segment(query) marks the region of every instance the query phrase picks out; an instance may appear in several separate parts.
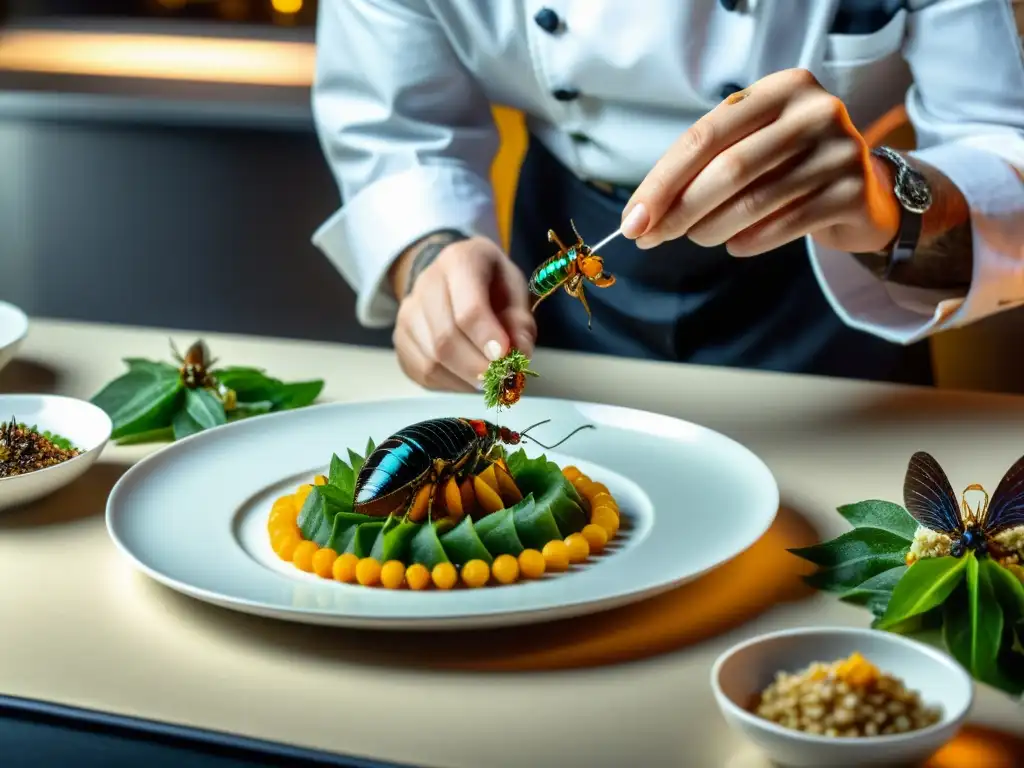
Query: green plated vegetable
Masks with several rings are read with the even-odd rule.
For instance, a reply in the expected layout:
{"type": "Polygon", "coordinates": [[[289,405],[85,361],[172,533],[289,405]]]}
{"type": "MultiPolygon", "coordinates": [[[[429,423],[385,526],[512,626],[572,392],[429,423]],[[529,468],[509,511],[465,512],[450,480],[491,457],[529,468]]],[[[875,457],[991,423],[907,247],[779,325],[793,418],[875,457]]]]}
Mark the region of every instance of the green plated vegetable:
{"type": "Polygon", "coordinates": [[[466,516],[450,531],[440,537],[441,544],[449,558],[455,564],[460,566],[471,560],[479,559],[489,564],[493,562],[493,558],[484,545],[477,534],[471,517],[466,516]]]}

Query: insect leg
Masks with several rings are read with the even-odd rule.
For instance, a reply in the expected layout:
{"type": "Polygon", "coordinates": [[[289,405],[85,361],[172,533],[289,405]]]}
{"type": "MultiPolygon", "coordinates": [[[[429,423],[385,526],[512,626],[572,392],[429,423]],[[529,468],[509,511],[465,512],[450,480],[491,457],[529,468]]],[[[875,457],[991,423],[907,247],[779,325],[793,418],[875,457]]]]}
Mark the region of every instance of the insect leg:
{"type": "Polygon", "coordinates": [[[553,291],[541,295],[533,294],[533,301],[531,305],[531,312],[535,310],[538,305],[545,299],[553,293],[553,291]]]}
{"type": "Polygon", "coordinates": [[[578,277],[566,285],[566,291],[572,296],[581,302],[587,314],[588,320],[588,330],[592,330],[592,314],[587,300],[585,294],[582,278],[578,277]]]}
{"type": "Polygon", "coordinates": [[[564,251],[568,249],[562,242],[558,236],[553,230],[549,229],[547,235],[549,242],[554,243],[559,249],[559,251],[564,251]]]}

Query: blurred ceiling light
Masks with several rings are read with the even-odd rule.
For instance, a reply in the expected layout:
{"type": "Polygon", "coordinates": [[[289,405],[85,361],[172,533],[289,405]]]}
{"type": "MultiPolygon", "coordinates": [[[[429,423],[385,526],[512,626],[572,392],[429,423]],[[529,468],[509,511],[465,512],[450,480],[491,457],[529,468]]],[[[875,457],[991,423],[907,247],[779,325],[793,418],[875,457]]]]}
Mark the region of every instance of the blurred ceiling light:
{"type": "Polygon", "coordinates": [[[310,87],[315,66],[315,46],[311,43],[210,38],[162,35],[118,34],[31,30],[0,31],[0,70],[29,71],[45,73],[223,82],[244,84],[310,87]]]}
{"type": "Polygon", "coordinates": [[[297,14],[302,8],[303,4],[303,0],[271,0],[271,5],[276,12],[283,14],[297,14]]]}

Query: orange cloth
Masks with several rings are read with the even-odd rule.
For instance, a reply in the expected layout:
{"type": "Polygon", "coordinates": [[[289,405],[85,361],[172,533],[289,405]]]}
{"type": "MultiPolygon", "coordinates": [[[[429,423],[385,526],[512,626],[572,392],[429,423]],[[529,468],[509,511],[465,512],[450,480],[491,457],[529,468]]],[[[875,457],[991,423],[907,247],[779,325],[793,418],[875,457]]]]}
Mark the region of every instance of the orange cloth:
{"type": "Polygon", "coordinates": [[[443,666],[480,671],[535,671],[604,665],[650,657],[715,636],[751,620],[773,605],[806,596],[810,591],[798,578],[814,569],[785,550],[816,543],[819,536],[800,516],[783,507],[769,530],[747,551],[712,572],[661,595],[613,610],[569,620],[501,630],[501,647],[510,651],[495,656],[493,647],[476,636],[474,645],[480,652],[459,645],[459,652],[440,662],[443,666]]]}

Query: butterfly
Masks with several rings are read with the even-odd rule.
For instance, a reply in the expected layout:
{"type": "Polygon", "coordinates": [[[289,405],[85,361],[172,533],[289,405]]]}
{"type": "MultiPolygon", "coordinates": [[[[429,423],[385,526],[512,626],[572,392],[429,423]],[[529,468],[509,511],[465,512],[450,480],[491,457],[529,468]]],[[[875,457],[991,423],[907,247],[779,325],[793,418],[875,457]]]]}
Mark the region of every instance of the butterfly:
{"type": "Polygon", "coordinates": [[[1006,472],[991,497],[980,484],[967,485],[958,503],[947,475],[933,457],[925,452],[917,452],[911,457],[904,482],[904,500],[907,510],[922,526],[947,536],[951,539],[950,553],[955,557],[961,557],[969,551],[1000,556],[999,545],[992,538],[1007,530],[1024,525],[1024,456],[1006,472]],[[973,510],[967,502],[966,496],[969,491],[979,491],[985,496],[973,510]]]}

